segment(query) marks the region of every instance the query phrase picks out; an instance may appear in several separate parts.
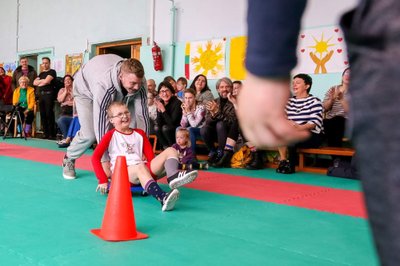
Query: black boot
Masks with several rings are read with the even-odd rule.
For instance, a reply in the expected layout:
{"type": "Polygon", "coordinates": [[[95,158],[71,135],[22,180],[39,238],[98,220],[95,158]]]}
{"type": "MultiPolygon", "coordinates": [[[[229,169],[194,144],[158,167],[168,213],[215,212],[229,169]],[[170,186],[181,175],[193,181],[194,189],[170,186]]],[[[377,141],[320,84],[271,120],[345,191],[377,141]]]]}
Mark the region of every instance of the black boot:
{"type": "Polygon", "coordinates": [[[288,160],[281,160],[277,169],[276,170],[277,173],[286,174],[291,174],[295,172],[293,168],[288,160]]]}
{"type": "Polygon", "coordinates": [[[255,170],[262,169],[264,168],[263,155],[263,151],[254,151],[256,152],[251,152],[251,161],[246,165],[246,169],[251,170],[255,170]]]}
{"type": "Polygon", "coordinates": [[[221,159],[223,155],[223,151],[218,149],[219,150],[213,151],[211,151],[208,156],[209,156],[207,162],[212,165],[216,163],[221,159]]]}
{"type": "Polygon", "coordinates": [[[219,168],[225,167],[229,168],[231,165],[231,159],[234,153],[233,150],[225,150],[221,159],[213,165],[214,167],[219,168]]]}

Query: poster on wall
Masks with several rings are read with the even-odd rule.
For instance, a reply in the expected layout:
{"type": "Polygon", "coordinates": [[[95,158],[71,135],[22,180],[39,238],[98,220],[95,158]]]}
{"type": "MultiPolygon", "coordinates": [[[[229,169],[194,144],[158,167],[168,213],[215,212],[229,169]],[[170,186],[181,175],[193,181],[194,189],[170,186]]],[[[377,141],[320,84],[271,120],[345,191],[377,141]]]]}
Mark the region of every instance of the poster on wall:
{"type": "Polygon", "coordinates": [[[221,78],[225,76],[225,39],[216,39],[212,40],[187,43],[185,51],[185,76],[189,79],[194,79],[195,75],[201,74],[205,75],[209,79],[217,79],[221,78]]]}
{"type": "Polygon", "coordinates": [[[14,71],[17,67],[15,62],[11,62],[9,63],[3,63],[3,65],[2,65],[6,73],[6,75],[11,76],[11,78],[14,71]]]}
{"type": "Polygon", "coordinates": [[[53,59],[52,62],[52,67],[57,73],[61,73],[64,72],[65,68],[64,67],[64,60],[62,59],[53,59]]]}
{"type": "Polygon", "coordinates": [[[81,52],[80,54],[66,55],[65,58],[65,74],[74,75],[77,70],[79,70],[79,69],[83,63],[83,55],[81,52]]]}
{"type": "Polygon", "coordinates": [[[324,27],[305,30],[300,32],[297,50],[298,64],[292,73],[296,74],[297,73],[322,74],[342,72],[349,65],[344,38],[340,27],[336,26],[330,26],[328,27],[324,27]]]}
{"type": "Polygon", "coordinates": [[[246,75],[245,62],[245,57],[247,42],[247,37],[243,36],[239,36],[241,37],[235,37],[231,38],[230,45],[230,64],[229,68],[230,74],[231,79],[236,80],[244,80],[246,75]]]}

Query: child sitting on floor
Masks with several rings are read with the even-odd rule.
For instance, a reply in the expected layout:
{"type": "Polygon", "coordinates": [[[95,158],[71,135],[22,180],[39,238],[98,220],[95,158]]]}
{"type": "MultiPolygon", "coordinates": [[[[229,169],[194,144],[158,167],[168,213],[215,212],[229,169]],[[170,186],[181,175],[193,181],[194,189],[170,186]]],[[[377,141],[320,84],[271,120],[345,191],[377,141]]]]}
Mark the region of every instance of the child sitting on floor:
{"type": "Polygon", "coordinates": [[[189,137],[190,135],[189,130],[185,128],[178,128],[176,132],[176,143],[172,145],[172,148],[176,149],[178,153],[178,157],[180,165],[180,169],[208,169],[208,164],[206,163],[198,163],[196,157],[191,148],[191,142],[189,137]]]}
{"type": "Polygon", "coordinates": [[[114,128],[105,134],[96,148],[92,158],[92,162],[96,176],[100,180],[96,190],[103,194],[107,192],[108,183],[108,179],[112,174],[117,156],[125,156],[128,168],[129,181],[134,184],[141,184],[145,191],[157,199],[162,204],[162,211],[172,210],[179,197],[179,192],[176,188],[194,181],[198,174],[197,171],[178,171],[179,164],[177,151],[172,148],[168,148],[156,157],[155,157],[150,143],[143,130],[130,128],[130,113],[125,105],[120,102],[112,102],[109,107],[107,113],[109,119],[114,128]],[[161,189],[155,180],[165,176],[166,172],[168,184],[172,190],[167,193],[161,189]],[[106,151],[111,161],[102,163],[102,158],[106,151]]]}

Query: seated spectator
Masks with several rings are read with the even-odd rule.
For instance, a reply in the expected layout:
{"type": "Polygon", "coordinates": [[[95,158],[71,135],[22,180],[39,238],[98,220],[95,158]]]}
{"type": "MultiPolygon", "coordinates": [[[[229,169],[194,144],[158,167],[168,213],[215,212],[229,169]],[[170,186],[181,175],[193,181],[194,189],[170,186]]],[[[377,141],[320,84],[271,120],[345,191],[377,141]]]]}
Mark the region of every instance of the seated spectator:
{"type": "Polygon", "coordinates": [[[193,154],[196,154],[196,140],[201,136],[200,132],[200,128],[204,126],[205,122],[206,110],[204,106],[200,104],[197,104],[195,97],[196,92],[192,89],[186,89],[184,93],[184,101],[182,104],[182,117],[180,125],[184,128],[188,128],[190,135],[191,147],[193,154]]]}
{"type": "Polygon", "coordinates": [[[206,163],[198,163],[195,155],[192,151],[191,144],[191,142],[189,138],[189,131],[185,128],[178,128],[176,132],[176,143],[171,147],[174,148],[178,153],[178,157],[180,165],[180,169],[208,169],[208,164],[206,163]]]}
{"type": "Polygon", "coordinates": [[[179,125],[181,120],[182,114],[181,103],[178,99],[174,94],[174,90],[172,86],[169,82],[164,81],[159,84],[158,89],[158,97],[154,100],[157,107],[157,116],[155,130],[157,138],[163,149],[170,147],[175,143],[175,130],[179,125]]]}
{"type": "Polygon", "coordinates": [[[214,99],[214,97],[211,91],[208,86],[206,76],[199,74],[194,79],[190,86],[190,88],[196,91],[196,101],[200,104],[206,105],[207,102],[215,100],[214,99]]]}
{"type": "Polygon", "coordinates": [[[4,105],[12,105],[13,90],[12,89],[12,79],[10,76],[6,75],[5,69],[2,67],[0,67],[0,102],[1,100],[4,105]]]}
{"type": "Polygon", "coordinates": [[[23,124],[22,127],[26,137],[30,137],[31,135],[32,123],[34,119],[35,94],[34,88],[28,86],[29,82],[29,78],[25,76],[19,77],[19,86],[14,91],[12,104],[17,107],[20,113],[21,119],[23,124]]]}
{"type": "MultiPolygon", "coordinates": [[[[251,159],[249,163],[244,167],[249,170],[253,170],[262,169],[264,168],[263,155],[264,152],[261,150],[257,150],[257,149],[253,144],[249,142],[244,138],[243,134],[241,134],[244,142],[246,146],[250,148],[251,154],[251,159]]],[[[233,86],[232,93],[228,93],[228,100],[234,105],[235,111],[237,108],[237,97],[243,85],[241,81],[238,80],[233,82],[233,86]]]]}
{"type": "Polygon", "coordinates": [[[233,85],[231,80],[225,77],[217,81],[216,85],[219,96],[218,100],[206,102],[207,115],[205,124],[200,131],[202,137],[207,147],[210,151],[208,162],[215,167],[230,167],[230,161],[234,152],[233,150],[239,135],[239,127],[233,104],[228,99],[228,94],[231,93],[233,85]],[[214,144],[217,139],[219,148],[215,149],[214,144]]]}
{"type": "Polygon", "coordinates": [[[182,77],[178,78],[176,86],[176,95],[182,102],[184,98],[184,91],[185,91],[187,87],[187,83],[188,83],[186,78],[182,77]]]}
{"type": "Polygon", "coordinates": [[[77,112],[74,103],[73,108],[73,118],[69,126],[67,134],[65,138],[57,142],[59,148],[67,148],[70,144],[72,140],[75,136],[78,131],[79,131],[80,127],[80,123],[79,121],[77,112]]]}
{"type": "Polygon", "coordinates": [[[178,153],[178,159],[180,164],[190,164],[196,161],[196,158],[192,151],[191,147],[191,143],[189,139],[189,132],[187,129],[183,128],[178,128],[176,132],[176,143],[172,145],[172,149],[173,147],[178,153]]]}
{"type": "Polygon", "coordinates": [[[155,134],[155,128],[157,116],[157,108],[155,104],[155,96],[150,92],[148,92],[147,96],[147,105],[149,113],[150,123],[150,134],[155,134]]]}
{"type": "Polygon", "coordinates": [[[171,76],[166,76],[164,79],[164,81],[169,82],[172,86],[174,90],[174,95],[176,94],[177,90],[177,84],[175,79],[171,76]]]}
{"type": "Polygon", "coordinates": [[[69,126],[73,118],[73,93],[72,89],[73,85],[73,77],[70,75],[65,75],[63,79],[64,84],[64,88],[63,86],[58,93],[57,100],[60,104],[61,108],[61,113],[59,119],[57,120],[57,124],[62,134],[63,138],[63,139],[67,138],[67,134],[68,132],[69,126]]]}
{"type": "Polygon", "coordinates": [[[325,119],[323,120],[325,136],[327,141],[328,146],[335,147],[342,147],[342,141],[344,136],[346,119],[347,119],[348,105],[346,97],[347,95],[350,78],[350,68],[346,68],[342,74],[342,84],[334,86],[329,89],[326,94],[323,102],[323,106],[325,114],[325,119]]]}
{"type": "Polygon", "coordinates": [[[293,77],[293,90],[294,96],[288,100],[286,107],[287,118],[293,122],[293,127],[300,130],[308,129],[311,133],[310,138],[302,142],[286,147],[279,147],[280,161],[279,166],[276,170],[277,173],[290,174],[295,172],[295,168],[297,156],[296,148],[316,148],[320,146],[322,142],[322,109],[323,111],[321,100],[309,93],[312,85],[312,78],[306,74],[299,74],[293,77]]]}
{"type": "Polygon", "coordinates": [[[156,84],[154,80],[154,79],[148,79],[147,82],[147,86],[148,92],[152,93],[155,97],[157,94],[156,88],[156,84]]]}

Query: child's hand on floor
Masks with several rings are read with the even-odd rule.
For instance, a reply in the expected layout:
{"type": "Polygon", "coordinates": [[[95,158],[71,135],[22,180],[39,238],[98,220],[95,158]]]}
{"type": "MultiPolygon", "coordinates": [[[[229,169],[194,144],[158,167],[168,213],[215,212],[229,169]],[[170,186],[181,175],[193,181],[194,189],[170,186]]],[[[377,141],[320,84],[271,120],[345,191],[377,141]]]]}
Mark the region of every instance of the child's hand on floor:
{"type": "Polygon", "coordinates": [[[96,192],[100,191],[101,194],[106,194],[108,189],[108,184],[106,183],[102,183],[104,184],[99,184],[96,189],[96,192]]]}

